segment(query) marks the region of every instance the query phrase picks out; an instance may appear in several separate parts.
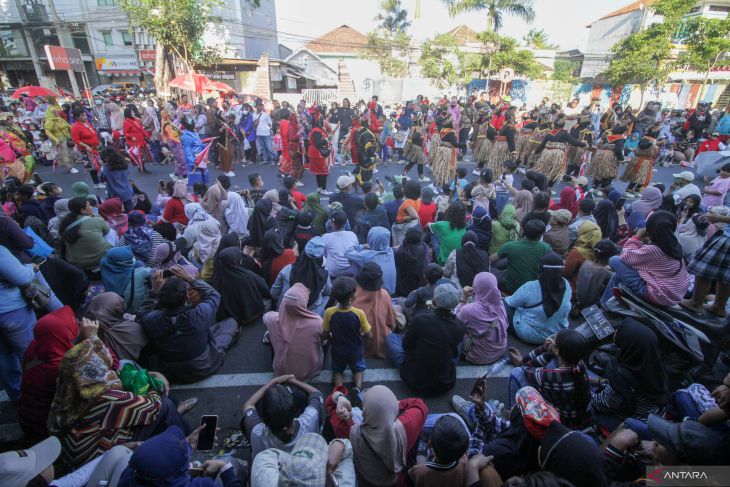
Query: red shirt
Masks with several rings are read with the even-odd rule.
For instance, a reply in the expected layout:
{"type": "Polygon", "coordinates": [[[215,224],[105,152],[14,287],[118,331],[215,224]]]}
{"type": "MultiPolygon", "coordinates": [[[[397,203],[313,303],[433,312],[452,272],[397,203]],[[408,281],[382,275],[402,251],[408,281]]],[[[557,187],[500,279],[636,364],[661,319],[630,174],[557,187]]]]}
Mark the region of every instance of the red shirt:
{"type": "Polygon", "coordinates": [[[420,207],[418,210],[418,215],[421,224],[424,230],[428,223],[432,223],[435,222],[437,211],[437,205],[433,202],[427,204],[422,201],[420,207]]]}
{"type": "Polygon", "coordinates": [[[185,206],[182,200],[178,198],[170,198],[165,206],[162,217],[166,222],[173,223],[179,223],[184,225],[188,225],[188,219],[185,214],[184,207],[185,206]]]}
{"type": "Polygon", "coordinates": [[[127,144],[131,146],[140,147],[145,145],[145,140],[151,136],[143,127],[140,120],[136,118],[124,118],[123,128],[124,134],[127,144]]]}
{"type": "Polygon", "coordinates": [[[295,189],[292,189],[291,192],[293,198],[296,204],[299,211],[301,211],[304,203],[306,202],[306,195],[305,195],[301,192],[295,189]]]}
{"type": "Polygon", "coordinates": [[[277,257],[272,260],[270,270],[269,280],[269,284],[272,286],[277,276],[283,268],[290,264],[296,263],[297,258],[294,253],[293,249],[285,249],[283,253],[277,257]]]}
{"type": "Polygon", "coordinates": [[[71,137],[75,144],[79,145],[78,149],[85,152],[85,148],[80,146],[81,143],[86,144],[95,150],[99,145],[99,140],[97,132],[90,123],[86,122],[76,121],[71,127],[70,131],[71,137]]]}

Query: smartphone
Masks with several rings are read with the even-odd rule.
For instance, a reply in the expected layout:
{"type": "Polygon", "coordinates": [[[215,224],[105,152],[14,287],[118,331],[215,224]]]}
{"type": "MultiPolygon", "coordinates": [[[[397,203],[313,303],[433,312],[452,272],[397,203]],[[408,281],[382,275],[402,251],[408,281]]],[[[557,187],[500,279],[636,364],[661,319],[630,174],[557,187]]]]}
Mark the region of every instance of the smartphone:
{"type": "Polygon", "coordinates": [[[164,270],[162,274],[162,277],[166,279],[167,278],[169,278],[175,275],[174,274],[171,270],[164,270]]]}
{"type": "Polygon", "coordinates": [[[164,189],[165,188],[165,184],[164,180],[160,180],[159,179],[158,184],[161,189],[164,189]]]}
{"type": "Polygon", "coordinates": [[[213,449],[214,445],[216,429],[217,429],[218,415],[204,415],[201,419],[200,425],[205,425],[205,427],[199,434],[199,436],[196,449],[202,451],[208,451],[213,449]]]}
{"type": "Polygon", "coordinates": [[[618,199],[615,206],[616,210],[622,210],[626,200],[626,198],[624,197],[622,197],[618,199]]]}

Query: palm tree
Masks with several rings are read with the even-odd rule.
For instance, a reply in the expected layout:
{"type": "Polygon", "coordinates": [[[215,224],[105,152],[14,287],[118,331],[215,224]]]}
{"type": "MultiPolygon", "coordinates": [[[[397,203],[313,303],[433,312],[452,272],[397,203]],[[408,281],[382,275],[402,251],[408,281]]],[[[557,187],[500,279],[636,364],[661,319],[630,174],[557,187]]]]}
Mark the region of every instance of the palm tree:
{"type": "Polygon", "coordinates": [[[450,16],[454,16],[459,13],[465,12],[487,10],[487,29],[496,32],[503,26],[503,15],[512,15],[522,19],[529,23],[533,21],[535,16],[535,12],[532,6],[533,0],[442,0],[447,6],[450,16]]]}
{"type": "Polygon", "coordinates": [[[522,38],[528,46],[533,47],[537,49],[555,49],[557,46],[551,43],[547,35],[543,29],[532,29],[522,38]]]}

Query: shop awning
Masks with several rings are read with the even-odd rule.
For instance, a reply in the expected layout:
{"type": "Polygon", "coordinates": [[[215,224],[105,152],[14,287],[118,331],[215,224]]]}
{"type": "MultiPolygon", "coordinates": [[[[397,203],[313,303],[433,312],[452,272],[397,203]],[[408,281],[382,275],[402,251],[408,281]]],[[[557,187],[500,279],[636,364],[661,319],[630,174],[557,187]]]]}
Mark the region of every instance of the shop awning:
{"type": "Polygon", "coordinates": [[[138,69],[136,70],[108,70],[98,71],[99,75],[114,76],[138,76],[143,72],[138,69]]]}

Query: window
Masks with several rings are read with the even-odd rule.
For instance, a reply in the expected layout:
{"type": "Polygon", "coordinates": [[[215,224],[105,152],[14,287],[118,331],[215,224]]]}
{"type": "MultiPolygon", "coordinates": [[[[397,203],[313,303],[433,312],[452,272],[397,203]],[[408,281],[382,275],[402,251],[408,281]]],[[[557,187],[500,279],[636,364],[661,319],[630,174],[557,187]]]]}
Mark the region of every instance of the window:
{"type": "Polygon", "coordinates": [[[127,31],[123,31],[122,34],[122,39],[125,46],[131,46],[133,45],[132,38],[129,32],[127,31]]]}
{"type": "Polygon", "coordinates": [[[114,45],[111,31],[103,31],[102,34],[103,40],[106,47],[111,47],[114,45]]]}
{"type": "Polygon", "coordinates": [[[730,12],[730,6],[710,5],[709,7],[709,11],[714,12],[723,12],[727,13],[730,12]]]}
{"type": "Polygon", "coordinates": [[[118,0],[97,0],[97,5],[101,7],[109,7],[118,5],[118,0]]]}

